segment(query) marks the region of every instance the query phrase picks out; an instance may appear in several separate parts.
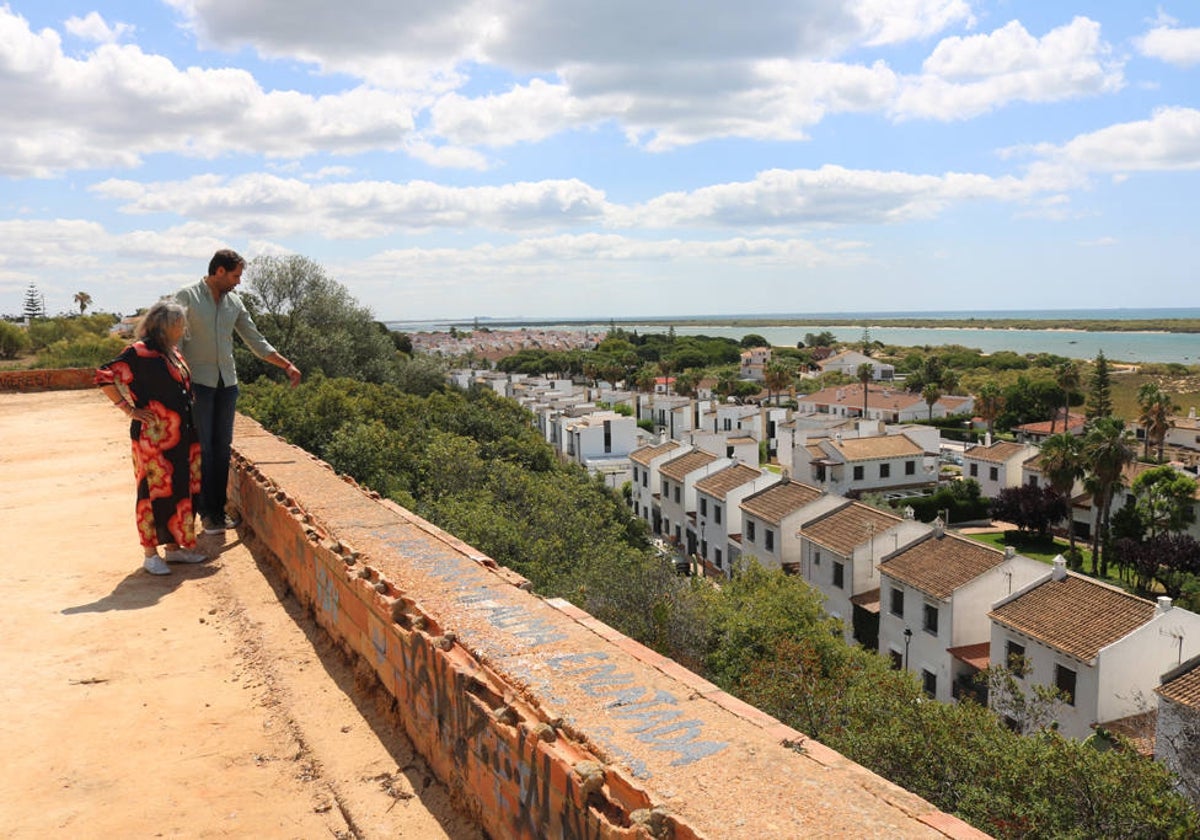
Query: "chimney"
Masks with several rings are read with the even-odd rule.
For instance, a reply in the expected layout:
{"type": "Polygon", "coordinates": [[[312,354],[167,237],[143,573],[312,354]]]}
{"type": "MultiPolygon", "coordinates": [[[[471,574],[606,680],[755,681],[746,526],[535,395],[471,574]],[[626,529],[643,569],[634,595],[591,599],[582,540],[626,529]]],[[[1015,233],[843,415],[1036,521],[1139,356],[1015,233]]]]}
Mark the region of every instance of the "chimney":
{"type": "Polygon", "coordinates": [[[985,448],[992,446],[992,439],[991,432],[985,432],[984,443],[985,448]]]}
{"type": "Polygon", "coordinates": [[[1167,596],[1158,596],[1157,601],[1156,614],[1161,615],[1169,612],[1172,608],[1172,599],[1167,596]]]}
{"type": "Polygon", "coordinates": [[[1016,553],[1015,547],[1011,546],[1006,546],[1004,550],[1004,555],[1006,560],[1014,558],[1016,553]]]}
{"type": "Polygon", "coordinates": [[[931,524],[933,529],[934,537],[940,539],[944,536],[945,530],[945,522],[940,515],[935,518],[931,524]]]}
{"type": "Polygon", "coordinates": [[[1193,420],[1197,419],[1196,408],[1193,406],[1189,408],[1188,419],[1193,420]]]}
{"type": "Polygon", "coordinates": [[[1066,562],[1062,555],[1058,555],[1053,560],[1052,580],[1059,581],[1063,580],[1067,577],[1066,570],[1066,562]]]}

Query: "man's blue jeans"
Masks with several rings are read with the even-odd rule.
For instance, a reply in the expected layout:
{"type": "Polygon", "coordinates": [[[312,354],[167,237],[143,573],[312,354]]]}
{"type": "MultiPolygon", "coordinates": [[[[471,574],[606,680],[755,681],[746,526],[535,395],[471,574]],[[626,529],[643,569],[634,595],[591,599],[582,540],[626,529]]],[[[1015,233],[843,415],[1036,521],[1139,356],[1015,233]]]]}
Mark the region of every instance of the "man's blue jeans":
{"type": "Polygon", "coordinates": [[[219,520],[223,519],[225,511],[235,411],[239,390],[237,385],[212,388],[194,383],[193,416],[201,449],[201,487],[200,496],[193,506],[204,517],[219,520]]]}

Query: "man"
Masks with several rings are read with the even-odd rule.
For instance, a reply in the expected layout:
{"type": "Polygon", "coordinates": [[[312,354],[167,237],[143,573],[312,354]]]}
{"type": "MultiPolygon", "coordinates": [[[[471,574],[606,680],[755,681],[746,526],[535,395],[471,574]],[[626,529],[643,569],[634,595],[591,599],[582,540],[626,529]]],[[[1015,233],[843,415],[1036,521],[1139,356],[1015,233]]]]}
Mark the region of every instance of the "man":
{"type": "Polygon", "coordinates": [[[216,251],[210,262],[207,276],[197,283],[184,287],[176,293],[175,300],[187,308],[188,330],[179,347],[191,369],[194,395],[193,414],[201,449],[201,493],[195,509],[201,515],[204,534],[218,534],[238,526],[241,521],[226,514],[227,487],[238,385],[233,353],[233,335],[235,331],[255,355],[285,370],[293,388],[300,382],[301,372],[262,336],[240,298],[233,290],[240,282],[245,260],[229,248],[216,251]]]}

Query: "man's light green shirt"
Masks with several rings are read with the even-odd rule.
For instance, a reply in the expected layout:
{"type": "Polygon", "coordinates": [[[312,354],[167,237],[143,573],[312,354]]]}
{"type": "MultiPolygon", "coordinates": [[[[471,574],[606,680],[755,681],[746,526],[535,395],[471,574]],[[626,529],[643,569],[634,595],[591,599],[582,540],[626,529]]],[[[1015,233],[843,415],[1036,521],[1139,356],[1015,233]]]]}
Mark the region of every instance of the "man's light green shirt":
{"type": "Polygon", "coordinates": [[[190,368],[194,383],[216,388],[219,382],[227,387],[238,384],[233,354],[233,332],[237,332],[247,346],[259,357],[264,359],[275,352],[275,348],[262,336],[238,295],[231,291],[222,296],[219,302],[214,301],[210,290],[203,279],[197,283],[180,289],[174,299],[188,309],[188,331],[180,344],[180,348],[190,368]]]}

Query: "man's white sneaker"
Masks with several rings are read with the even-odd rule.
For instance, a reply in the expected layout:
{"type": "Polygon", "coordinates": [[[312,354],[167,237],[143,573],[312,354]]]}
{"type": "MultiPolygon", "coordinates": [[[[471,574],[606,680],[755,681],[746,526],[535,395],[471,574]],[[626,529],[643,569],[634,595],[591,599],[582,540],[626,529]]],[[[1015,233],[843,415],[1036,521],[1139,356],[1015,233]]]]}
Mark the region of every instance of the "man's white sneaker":
{"type": "Polygon", "coordinates": [[[182,549],[164,551],[165,561],[168,563],[180,563],[191,564],[205,562],[209,557],[199,552],[182,549]]]}
{"type": "Polygon", "coordinates": [[[171,570],[160,556],[156,554],[144,558],[143,568],[148,573],[154,575],[166,575],[171,574],[171,570]]]}

